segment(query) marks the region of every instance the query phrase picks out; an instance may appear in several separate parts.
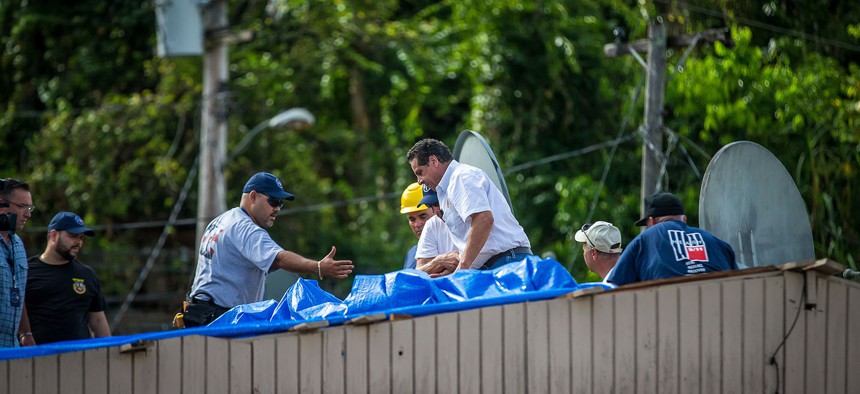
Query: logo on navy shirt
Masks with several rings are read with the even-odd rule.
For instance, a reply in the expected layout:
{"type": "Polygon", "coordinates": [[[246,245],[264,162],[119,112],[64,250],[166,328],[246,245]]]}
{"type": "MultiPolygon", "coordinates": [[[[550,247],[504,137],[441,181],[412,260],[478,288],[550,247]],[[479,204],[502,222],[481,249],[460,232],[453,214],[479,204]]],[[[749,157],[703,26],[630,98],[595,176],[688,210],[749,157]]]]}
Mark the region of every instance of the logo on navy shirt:
{"type": "Polygon", "coordinates": [[[678,230],[668,230],[668,235],[674,254],[676,261],[685,261],[689,274],[700,273],[705,271],[703,264],[696,264],[693,262],[709,262],[706,246],[703,238],[700,233],[688,233],[678,230]]]}

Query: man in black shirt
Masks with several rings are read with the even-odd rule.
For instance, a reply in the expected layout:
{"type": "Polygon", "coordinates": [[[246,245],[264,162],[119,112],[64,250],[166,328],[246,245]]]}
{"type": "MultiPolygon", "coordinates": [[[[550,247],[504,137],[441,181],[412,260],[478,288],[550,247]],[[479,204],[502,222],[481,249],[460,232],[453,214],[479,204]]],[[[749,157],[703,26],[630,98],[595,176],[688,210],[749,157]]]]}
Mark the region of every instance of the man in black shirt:
{"type": "Polygon", "coordinates": [[[80,339],[109,336],[110,332],[105,313],[105,303],[97,276],[91,268],[77,261],[76,257],[82,247],[84,235],[91,236],[95,234],[93,230],[84,226],[82,219],[73,212],[58,212],[48,226],[48,242],[44,252],[40,255],[30,257],[26,291],[26,306],[34,338],[38,344],[80,339]]]}

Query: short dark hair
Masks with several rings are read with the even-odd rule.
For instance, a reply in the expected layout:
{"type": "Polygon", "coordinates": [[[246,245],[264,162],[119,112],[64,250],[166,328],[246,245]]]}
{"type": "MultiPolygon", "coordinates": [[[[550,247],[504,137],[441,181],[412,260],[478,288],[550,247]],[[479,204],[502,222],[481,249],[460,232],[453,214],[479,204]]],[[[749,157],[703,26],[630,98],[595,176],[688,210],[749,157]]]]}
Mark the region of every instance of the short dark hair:
{"type": "Polygon", "coordinates": [[[407,159],[410,163],[413,159],[417,159],[417,164],[422,166],[428,164],[429,158],[431,156],[436,156],[439,161],[443,163],[449,162],[454,159],[450,150],[444,143],[435,139],[427,138],[416,142],[407,154],[407,159]]]}
{"type": "Polygon", "coordinates": [[[0,198],[6,199],[14,190],[21,190],[30,191],[29,184],[25,182],[12,178],[7,178],[3,179],[0,179],[0,198]]]}

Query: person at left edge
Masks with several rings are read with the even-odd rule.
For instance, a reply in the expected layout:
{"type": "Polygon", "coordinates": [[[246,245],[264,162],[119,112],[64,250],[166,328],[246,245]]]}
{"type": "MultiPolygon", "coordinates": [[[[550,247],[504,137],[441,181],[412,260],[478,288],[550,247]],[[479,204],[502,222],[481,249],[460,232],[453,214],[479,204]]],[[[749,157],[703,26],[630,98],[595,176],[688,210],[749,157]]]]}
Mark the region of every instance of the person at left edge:
{"type": "Polygon", "coordinates": [[[29,270],[26,289],[27,299],[26,306],[32,329],[34,339],[39,344],[110,336],[109,326],[105,314],[105,302],[97,275],[93,269],[76,260],[84,241],[84,236],[94,236],[95,232],[86,226],[79,216],[71,212],[59,212],[53,218],[48,227],[48,238],[47,245],[43,253],[29,258],[29,270]]]}
{"type": "Polygon", "coordinates": [[[354,268],[351,260],[333,260],[336,252],[335,246],[322,260],[312,260],[280,247],[265,229],[272,226],[285,200],[293,200],[295,196],[285,191],[279,179],[271,173],[261,172],[252,176],[244,186],[240,206],[223,213],[208,224],[201,240],[195,277],[187,300],[189,304],[186,308],[183,319],[186,327],[206,325],[234,306],[256,302],[263,300],[266,276],[268,272],[280,269],[301,274],[309,274],[323,278],[347,278],[354,268]]]}
{"type": "MultiPolygon", "coordinates": [[[[0,231],[3,243],[0,247],[0,259],[5,263],[0,263],[0,347],[6,347],[31,346],[36,344],[31,333],[27,312],[24,307],[27,276],[27,262],[25,249],[22,240],[12,231],[0,231]]],[[[0,215],[11,213],[17,214],[17,220],[14,225],[17,231],[23,230],[25,223],[29,219],[34,208],[29,186],[26,182],[10,178],[0,180],[0,215]]]]}

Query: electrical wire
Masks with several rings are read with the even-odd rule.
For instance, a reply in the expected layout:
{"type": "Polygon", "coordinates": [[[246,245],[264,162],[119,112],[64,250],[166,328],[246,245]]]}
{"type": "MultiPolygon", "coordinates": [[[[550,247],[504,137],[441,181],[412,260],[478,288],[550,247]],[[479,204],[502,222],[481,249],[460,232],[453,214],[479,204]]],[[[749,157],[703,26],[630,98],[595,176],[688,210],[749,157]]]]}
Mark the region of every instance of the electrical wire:
{"type": "MultiPolygon", "coordinates": [[[[590,223],[594,212],[599,201],[601,193],[610,169],[618,145],[616,143],[612,148],[606,162],[600,181],[596,190],[590,207],[586,217],[585,223],[590,223]]],[[[636,87],[632,98],[629,104],[627,113],[623,119],[615,139],[619,140],[627,126],[628,121],[632,118],[634,110],[643,86],[647,75],[643,75],[636,87]]],[[[569,272],[571,272],[581,253],[577,253],[574,249],[573,257],[566,267],[569,272]]]]}
{"type": "Polygon", "coordinates": [[[117,313],[113,318],[110,325],[112,332],[115,331],[131,304],[134,300],[152,268],[164,245],[173,223],[178,215],[187,197],[190,188],[195,178],[199,165],[199,155],[195,160],[193,165],[187,176],[182,190],[175,204],[168,220],[165,224],[162,232],[155,246],[143,268],[137,278],[131,290],[126,297],[117,313]]]}
{"type": "Polygon", "coordinates": [[[769,364],[774,365],[776,373],[776,389],[775,393],[779,394],[780,381],[779,366],[776,355],[785,344],[788,338],[793,331],[798,320],[799,316],[805,305],[807,297],[807,288],[806,271],[803,274],[803,287],[802,287],[800,300],[798,304],[798,309],[791,326],[776,349],[769,358],[769,364]]]}
{"type": "MultiPolygon", "coordinates": [[[[606,163],[599,183],[586,218],[586,223],[590,223],[593,214],[599,201],[600,196],[611,166],[618,145],[613,145],[606,163]]],[[[646,75],[643,75],[634,91],[634,93],[629,105],[626,115],[623,119],[617,134],[616,139],[620,139],[627,126],[627,124],[632,117],[633,111],[636,107],[641,91],[646,79],[646,75]]]]}
{"type": "Polygon", "coordinates": [[[589,153],[608,147],[619,145],[632,139],[636,136],[636,133],[630,133],[622,137],[588,146],[587,147],[566,152],[550,156],[511,167],[503,171],[503,174],[507,175],[518,172],[538,166],[583,155],[589,153]]]}
{"type": "Polygon", "coordinates": [[[669,137],[668,145],[665,153],[662,155],[664,159],[662,160],[658,177],[657,181],[655,182],[654,189],[656,193],[662,191],[662,182],[667,172],[668,161],[671,156],[672,152],[676,146],[678,141],[677,134],[667,133],[663,132],[669,137]]]}
{"type": "Polygon", "coordinates": [[[655,0],[655,2],[672,5],[697,13],[705,15],[733,20],[741,24],[799,38],[808,41],[853,51],[860,52],[860,46],[832,39],[822,37],[801,31],[777,26],[740,16],[730,17],[723,12],[694,5],[684,2],[679,2],[672,0],[655,0]]]}
{"type": "MultiPolygon", "coordinates": [[[[696,165],[694,161],[685,147],[683,143],[678,143],[677,147],[684,155],[687,161],[697,178],[697,179],[702,180],[702,175],[699,169],[696,165]]],[[[664,126],[664,132],[671,135],[674,138],[680,141],[682,139],[687,141],[705,155],[709,162],[711,160],[711,156],[706,154],[702,148],[687,138],[683,136],[679,133],[675,131],[670,128],[664,126]]]]}

